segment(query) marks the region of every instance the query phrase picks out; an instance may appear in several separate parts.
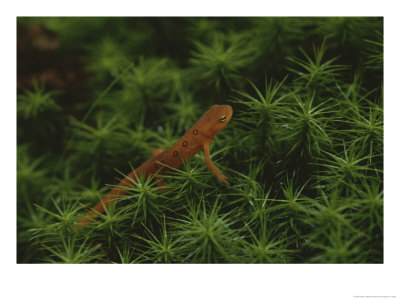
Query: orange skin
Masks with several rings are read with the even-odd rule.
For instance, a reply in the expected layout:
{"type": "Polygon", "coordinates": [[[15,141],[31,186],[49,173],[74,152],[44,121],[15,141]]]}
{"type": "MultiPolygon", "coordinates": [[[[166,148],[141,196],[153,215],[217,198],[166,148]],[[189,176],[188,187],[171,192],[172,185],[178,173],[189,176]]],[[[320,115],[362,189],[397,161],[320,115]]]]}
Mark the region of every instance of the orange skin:
{"type": "MultiPolygon", "coordinates": [[[[77,222],[76,227],[82,227],[91,222],[99,213],[103,213],[105,209],[111,205],[119,196],[123,195],[127,192],[126,187],[132,186],[132,181],[136,182],[139,175],[143,174],[144,178],[147,178],[153,174],[162,174],[163,165],[178,169],[189,159],[203,149],[205,162],[210,171],[221,181],[229,185],[225,177],[218,168],[214,165],[210,159],[209,147],[215,135],[227,125],[232,118],[233,110],[230,105],[213,105],[173,146],[166,150],[157,150],[153,151],[153,157],[149,159],[129,174],[113,189],[89,212],[85,216],[77,222]]],[[[157,185],[160,186],[164,184],[163,180],[156,177],[158,180],[157,185]]]]}

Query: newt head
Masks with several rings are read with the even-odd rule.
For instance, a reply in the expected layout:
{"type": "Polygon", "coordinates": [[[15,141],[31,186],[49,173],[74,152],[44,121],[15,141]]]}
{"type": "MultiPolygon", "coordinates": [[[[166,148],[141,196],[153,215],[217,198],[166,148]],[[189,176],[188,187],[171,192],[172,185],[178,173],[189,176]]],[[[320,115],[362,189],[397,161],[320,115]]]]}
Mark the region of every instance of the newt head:
{"type": "Polygon", "coordinates": [[[201,134],[208,137],[212,139],[215,135],[217,133],[221,130],[228,124],[231,119],[233,114],[233,108],[229,105],[213,105],[210,109],[206,111],[196,124],[201,130],[201,134]]]}

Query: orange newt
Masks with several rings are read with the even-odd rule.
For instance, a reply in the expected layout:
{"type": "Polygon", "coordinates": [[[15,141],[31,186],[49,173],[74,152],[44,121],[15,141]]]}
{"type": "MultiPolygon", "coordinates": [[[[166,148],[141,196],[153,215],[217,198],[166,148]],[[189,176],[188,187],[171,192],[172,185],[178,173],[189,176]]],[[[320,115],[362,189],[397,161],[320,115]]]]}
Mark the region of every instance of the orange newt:
{"type": "MultiPolygon", "coordinates": [[[[81,219],[77,223],[76,227],[82,227],[93,220],[99,213],[103,213],[105,209],[117,198],[125,194],[127,190],[123,187],[129,187],[142,173],[145,179],[152,175],[162,174],[164,166],[167,166],[178,169],[189,159],[198,152],[203,150],[205,162],[210,171],[221,181],[229,185],[227,179],[215,165],[211,162],[209,148],[214,136],[228,124],[232,117],[233,111],[231,105],[213,105],[210,109],[206,111],[200,119],[172,146],[168,150],[153,152],[153,157],[149,159],[129,174],[114,188],[89,212],[81,219]]],[[[157,180],[157,185],[161,186],[165,184],[163,180],[155,176],[157,180]]]]}

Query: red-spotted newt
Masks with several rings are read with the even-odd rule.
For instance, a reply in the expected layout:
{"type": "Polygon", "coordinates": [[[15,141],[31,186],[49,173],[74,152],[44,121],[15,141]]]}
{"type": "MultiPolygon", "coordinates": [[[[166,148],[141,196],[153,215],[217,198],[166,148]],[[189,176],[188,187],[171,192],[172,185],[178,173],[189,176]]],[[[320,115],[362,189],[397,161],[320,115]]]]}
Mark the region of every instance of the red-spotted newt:
{"type": "Polygon", "coordinates": [[[132,182],[136,182],[138,177],[142,175],[146,178],[152,175],[156,175],[157,185],[161,186],[165,183],[157,175],[162,174],[167,166],[177,169],[181,167],[185,161],[189,159],[198,152],[203,150],[205,162],[210,171],[221,181],[228,184],[227,179],[215,165],[211,162],[209,148],[214,136],[228,124],[232,117],[233,111],[231,105],[213,105],[210,109],[206,111],[200,119],[171,147],[164,151],[153,152],[153,157],[149,159],[129,174],[114,188],[89,212],[81,219],[77,223],[76,227],[82,227],[93,220],[99,213],[103,213],[106,207],[113,203],[115,199],[126,193],[126,187],[132,186],[132,182]]]}

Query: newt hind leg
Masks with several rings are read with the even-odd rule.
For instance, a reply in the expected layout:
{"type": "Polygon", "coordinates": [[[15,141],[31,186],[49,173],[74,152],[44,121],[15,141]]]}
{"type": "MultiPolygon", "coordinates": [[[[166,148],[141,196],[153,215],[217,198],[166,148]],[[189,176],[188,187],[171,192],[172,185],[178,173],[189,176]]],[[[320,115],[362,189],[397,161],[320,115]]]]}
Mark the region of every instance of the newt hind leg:
{"type": "Polygon", "coordinates": [[[154,157],[160,154],[166,150],[162,147],[161,147],[153,150],[152,151],[152,156],[154,157]]]}
{"type": "MultiPolygon", "coordinates": [[[[154,176],[156,183],[156,184],[160,191],[166,191],[171,189],[172,188],[164,187],[166,184],[164,179],[158,175],[156,175],[154,176]]],[[[154,157],[158,155],[163,152],[164,152],[164,148],[160,147],[161,148],[154,149],[152,152],[152,156],[154,157]]]]}

